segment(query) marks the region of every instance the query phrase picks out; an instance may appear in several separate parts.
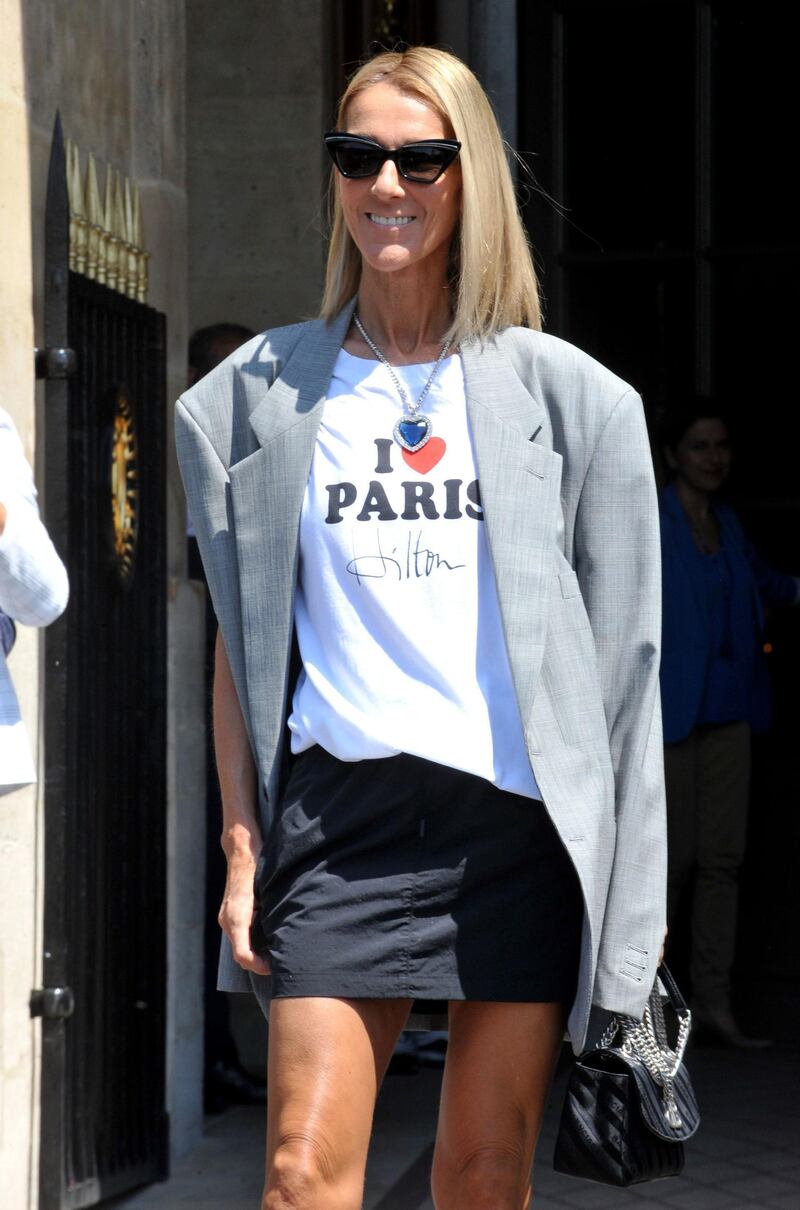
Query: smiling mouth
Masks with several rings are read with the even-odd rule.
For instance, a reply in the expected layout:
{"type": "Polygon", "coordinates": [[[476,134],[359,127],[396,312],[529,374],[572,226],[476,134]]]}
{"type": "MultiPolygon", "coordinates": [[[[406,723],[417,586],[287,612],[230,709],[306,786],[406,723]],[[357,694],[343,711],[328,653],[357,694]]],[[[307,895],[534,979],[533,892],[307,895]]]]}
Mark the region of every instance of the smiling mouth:
{"type": "Polygon", "coordinates": [[[369,221],[383,227],[399,227],[406,226],[414,221],[415,216],[401,216],[387,217],[368,212],[367,217],[369,221]]]}

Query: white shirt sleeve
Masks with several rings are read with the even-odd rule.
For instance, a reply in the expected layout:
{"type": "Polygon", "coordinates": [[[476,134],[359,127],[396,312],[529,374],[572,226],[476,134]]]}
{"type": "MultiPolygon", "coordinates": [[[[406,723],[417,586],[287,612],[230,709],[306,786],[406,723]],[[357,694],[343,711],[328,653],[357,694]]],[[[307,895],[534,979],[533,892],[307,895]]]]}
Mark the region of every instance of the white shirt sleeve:
{"type": "Polygon", "coordinates": [[[6,523],[0,538],[0,609],[17,621],[30,626],[44,626],[55,620],[65,609],[69,593],[67,573],[39,516],[36,491],[31,468],[25,457],[19,437],[9,415],[0,408],[0,501],[6,509],[6,523]]]}

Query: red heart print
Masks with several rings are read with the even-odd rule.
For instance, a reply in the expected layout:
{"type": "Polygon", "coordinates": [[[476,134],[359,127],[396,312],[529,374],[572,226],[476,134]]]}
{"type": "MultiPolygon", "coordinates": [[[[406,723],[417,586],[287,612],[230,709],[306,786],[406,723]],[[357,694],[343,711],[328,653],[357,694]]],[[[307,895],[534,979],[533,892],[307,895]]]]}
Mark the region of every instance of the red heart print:
{"type": "Polygon", "coordinates": [[[423,474],[427,473],[441,461],[446,449],[446,442],[441,438],[433,435],[421,449],[413,451],[402,448],[402,457],[410,468],[423,474]]]}

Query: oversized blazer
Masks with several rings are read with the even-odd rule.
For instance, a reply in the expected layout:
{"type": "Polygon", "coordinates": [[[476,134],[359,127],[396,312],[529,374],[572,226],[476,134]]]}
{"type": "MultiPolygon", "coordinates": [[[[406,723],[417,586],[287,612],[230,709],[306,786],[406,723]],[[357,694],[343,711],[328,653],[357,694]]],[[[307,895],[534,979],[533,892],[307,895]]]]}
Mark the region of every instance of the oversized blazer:
{"type": "MultiPolygon", "coordinates": [[[[579,980],[567,1027],[576,1052],[585,1042],[592,1006],[640,1017],[652,986],[665,925],[666,848],[662,742],[658,683],[661,597],[658,507],[641,401],[630,387],[578,349],[550,335],[511,327],[487,342],[465,342],[461,349],[469,421],[475,450],[483,511],[516,696],[532,767],[545,803],[580,879],[585,905],[579,980]]],[[[182,397],[177,403],[177,450],[197,537],[258,771],[261,822],[267,863],[284,758],[301,507],[333,366],[350,322],[352,303],[331,324],[316,320],[265,332],[243,346],[182,397]]],[[[270,980],[239,969],[224,940],[220,966],[220,988],[254,991],[266,1006],[270,980]]]]}

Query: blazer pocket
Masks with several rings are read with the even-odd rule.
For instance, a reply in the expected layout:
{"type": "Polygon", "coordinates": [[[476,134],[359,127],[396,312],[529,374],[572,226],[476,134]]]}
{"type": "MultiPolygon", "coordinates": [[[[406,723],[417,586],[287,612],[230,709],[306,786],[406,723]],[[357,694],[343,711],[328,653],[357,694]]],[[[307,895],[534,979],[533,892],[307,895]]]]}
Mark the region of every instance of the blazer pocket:
{"type": "Polygon", "coordinates": [[[564,599],[570,599],[581,595],[580,585],[576,573],[572,570],[559,573],[559,579],[562,597],[564,599]]]}

